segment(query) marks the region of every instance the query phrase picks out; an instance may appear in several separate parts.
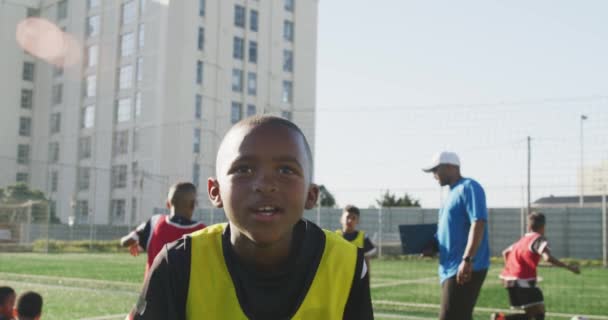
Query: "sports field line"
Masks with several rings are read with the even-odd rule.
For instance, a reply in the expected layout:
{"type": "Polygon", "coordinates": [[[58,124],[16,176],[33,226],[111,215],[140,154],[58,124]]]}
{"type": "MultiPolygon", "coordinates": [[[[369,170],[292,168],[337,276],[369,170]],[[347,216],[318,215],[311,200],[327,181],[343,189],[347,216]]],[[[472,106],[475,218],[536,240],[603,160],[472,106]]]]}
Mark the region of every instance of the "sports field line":
{"type": "Polygon", "coordinates": [[[84,318],[78,319],[81,320],[116,320],[120,319],[121,320],[126,318],[127,314],[123,313],[121,314],[109,315],[96,317],[84,318]]]}
{"type": "Polygon", "coordinates": [[[437,282],[437,277],[430,277],[426,278],[423,278],[411,280],[401,280],[385,283],[374,284],[370,285],[370,288],[379,288],[384,287],[397,286],[405,284],[422,283],[426,283],[437,282]]]}
{"type": "Polygon", "coordinates": [[[393,314],[381,313],[374,313],[374,317],[377,318],[399,319],[408,320],[435,320],[436,318],[421,317],[415,316],[410,316],[393,314]]]}
{"type": "Polygon", "coordinates": [[[141,283],[119,281],[105,280],[91,279],[87,278],[69,277],[50,276],[42,275],[37,275],[18,273],[14,273],[0,272],[0,276],[5,276],[26,278],[46,280],[62,281],[87,282],[89,283],[106,284],[125,286],[137,286],[141,287],[141,283]]]}
{"type": "Polygon", "coordinates": [[[117,289],[95,288],[90,288],[74,286],[58,285],[54,284],[36,283],[26,282],[14,280],[2,280],[2,284],[3,283],[16,286],[22,285],[26,285],[31,287],[40,288],[40,287],[67,290],[81,291],[92,292],[105,292],[112,293],[116,294],[118,292],[135,296],[139,295],[138,291],[123,290],[117,289]]]}
{"type": "MultiPolygon", "coordinates": [[[[394,301],[386,300],[374,300],[373,303],[378,304],[391,305],[409,307],[425,308],[434,309],[439,309],[440,305],[436,304],[416,303],[411,303],[394,301]]],[[[608,316],[592,315],[570,314],[549,312],[545,314],[550,317],[571,318],[577,316],[582,316],[594,320],[608,320],[608,316]]],[[[514,310],[506,309],[487,308],[481,307],[475,307],[475,311],[494,312],[511,312],[514,310]]]]}

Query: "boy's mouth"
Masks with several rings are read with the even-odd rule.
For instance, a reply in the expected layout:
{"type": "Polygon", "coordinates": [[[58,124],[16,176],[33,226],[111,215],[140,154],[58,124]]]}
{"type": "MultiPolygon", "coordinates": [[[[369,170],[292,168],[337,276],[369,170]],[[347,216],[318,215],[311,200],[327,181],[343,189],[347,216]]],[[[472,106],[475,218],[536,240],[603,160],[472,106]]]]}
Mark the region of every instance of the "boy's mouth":
{"type": "Polygon", "coordinates": [[[281,208],[274,206],[260,206],[252,209],[253,212],[257,220],[268,221],[272,220],[278,216],[281,212],[281,208]]]}

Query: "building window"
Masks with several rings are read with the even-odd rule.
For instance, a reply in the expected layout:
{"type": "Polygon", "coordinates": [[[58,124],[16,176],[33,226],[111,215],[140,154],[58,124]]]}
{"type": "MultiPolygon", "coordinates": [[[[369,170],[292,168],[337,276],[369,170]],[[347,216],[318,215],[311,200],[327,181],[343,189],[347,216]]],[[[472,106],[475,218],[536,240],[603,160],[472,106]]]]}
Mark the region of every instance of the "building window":
{"type": "Polygon", "coordinates": [[[20,117],[19,126],[19,135],[22,136],[27,137],[31,136],[31,118],[29,117],[20,117]]]}
{"type": "Polygon", "coordinates": [[[249,117],[255,115],[257,113],[256,106],[251,104],[248,104],[247,107],[247,116],[249,117]]]}
{"type": "Polygon", "coordinates": [[[120,123],[121,122],[129,121],[131,117],[131,98],[122,98],[117,101],[116,106],[116,121],[120,123]]]}
{"type": "Polygon", "coordinates": [[[56,105],[61,104],[62,100],[62,93],[63,85],[61,84],[54,84],[52,88],[52,101],[53,105],[56,105]]]}
{"type": "Polygon", "coordinates": [[[26,81],[34,81],[35,65],[34,63],[30,62],[24,62],[23,65],[22,75],[22,79],[26,81]]]}
{"type": "Polygon", "coordinates": [[[89,217],[89,208],[88,201],[86,200],[77,200],[76,203],[76,207],[74,208],[75,222],[78,224],[83,224],[88,223],[89,217]]]}
{"type": "Polygon", "coordinates": [[[194,128],[193,137],[193,153],[197,153],[196,154],[200,153],[201,139],[201,129],[199,128],[194,128]]]}
{"type": "Polygon", "coordinates": [[[200,166],[198,163],[194,163],[196,164],[193,164],[192,177],[192,181],[194,185],[198,187],[200,182],[200,166]]]}
{"type": "Polygon", "coordinates": [[[196,78],[196,84],[202,84],[203,82],[203,62],[199,60],[198,62],[197,60],[196,78]]]}
{"type": "Polygon", "coordinates": [[[283,81],[282,100],[285,103],[291,103],[293,100],[293,85],[291,81],[283,81]]]}
{"type": "Polygon", "coordinates": [[[132,180],[132,186],[134,189],[137,188],[138,184],[138,178],[140,175],[140,173],[138,167],[138,163],[137,161],[133,161],[131,164],[132,180]]]}
{"type": "Polygon", "coordinates": [[[236,123],[241,120],[242,114],[242,103],[236,102],[232,102],[231,109],[231,121],[233,124],[236,123]]]}
{"type": "MultiPolygon", "coordinates": [[[[135,128],[133,131],[133,136],[132,149],[134,153],[140,149],[140,133],[139,129],[135,128]]],[[[134,175],[136,171],[136,170],[132,170],[133,172],[134,175]]],[[[137,163],[136,161],[135,164],[137,163]]]]}
{"type": "Polygon", "coordinates": [[[133,79],[133,69],[132,65],[125,65],[120,68],[119,73],[119,88],[122,89],[128,89],[132,87],[133,79]]]}
{"type": "Polygon", "coordinates": [[[146,8],[147,4],[147,0],[139,0],[139,10],[140,18],[145,15],[146,8]]]}
{"type": "Polygon", "coordinates": [[[203,27],[199,27],[198,30],[197,44],[198,50],[204,50],[204,29],[203,27]]]}
{"type": "Polygon", "coordinates": [[[53,163],[57,163],[59,160],[59,143],[57,142],[53,142],[49,143],[49,162],[53,163]]]}
{"type": "Polygon", "coordinates": [[[239,37],[234,37],[233,42],[233,57],[234,59],[243,60],[244,56],[244,39],[239,37]]]}
{"type": "Polygon", "coordinates": [[[96,75],[90,75],[86,77],[85,82],[86,85],[85,90],[85,97],[92,97],[96,96],[96,75]]]}
{"type": "Polygon", "coordinates": [[[98,15],[94,15],[87,18],[87,22],[86,35],[89,37],[94,37],[99,35],[100,31],[100,16],[98,15]]]}
{"type": "Polygon", "coordinates": [[[128,153],[129,131],[127,130],[123,130],[114,133],[113,146],[113,154],[115,155],[119,155],[128,153]]]}
{"type": "Polygon", "coordinates": [[[53,134],[59,133],[61,128],[61,114],[59,113],[52,113],[50,117],[50,133],[53,134]]]}
{"type": "Polygon", "coordinates": [[[145,41],[145,26],[144,24],[140,24],[139,26],[138,41],[138,49],[140,49],[140,50],[144,47],[145,41]]]}
{"type": "Polygon", "coordinates": [[[79,169],[78,167],[77,179],[78,183],[77,181],[78,190],[83,191],[83,190],[87,190],[89,189],[90,181],[90,168],[88,167],[80,167],[79,169]]]}
{"type": "Polygon", "coordinates": [[[94,126],[95,116],[95,105],[87,105],[89,106],[85,106],[82,110],[82,119],[81,128],[91,128],[94,126]]]}
{"type": "Polygon", "coordinates": [[[99,49],[98,45],[92,45],[87,47],[86,56],[86,66],[88,67],[92,67],[98,64],[98,53],[99,49]]]}
{"type": "Polygon", "coordinates": [[[293,51],[289,50],[284,50],[283,53],[283,70],[287,72],[293,72],[293,51]]]}
{"type": "Polygon", "coordinates": [[[79,140],[79,159],[87,159],[91,157],[91,139],[90,135],[85,137],[80,137],[79,140]]]}
{"type": "Polygon", "coordinates": [[[258,11],[256,10],[251,10],[250,13],[250,30],[256,32],[258,31],[259,26],[258,15],[258,11]]]}
{"type": "Polygon", "coordinates": [[[19,164],[28,164],[30,160],[30,146],[26,144],[20,144],[18,145],[17,162],[19,164]]]}
{"type": "Polygon", "coordinates": [[[239,69],[233,69],[232,74],[232,91],[235,92],[242,92],[243,86],[243,71],[239,69]]]}
{"type": "Polygon", "coordinates": [[[249,95],[255,96],[257,93],[257,74],[253,72],[249,72],[248,74],[247,89],[249,95]]]}
{"type": "Polygon", "coordinates": [[[112,166],[112,187],[115,188],[124,188],[126,187],[127,175],[127,165],[116,165],[112,166]]]}
{"type": "Polygon", "coordinates": [[[137,71],[136,69],[137,74],[136,78],[138,82],[141,82],[143,78],[143,58],[141,57],[140,56],[137,60],[137,67],[136,65],[137,71]]]}
{"type": "Polygon", "coordinates": [[[137,199],[133,197],[131,200],[131,215],[130,222],[131,224],[135,224],[137,220],[137,199]]]}
{"type": "Polygon", "coordinates": [[[100,0],[87,0],[87,7],[88,9],[92,9],[98,7],[100,4],[100,0]]]}
{"type": "Polygon", "coordinates": [[[141,116],[142,108],[142,97],[141,92],[137,92],[135,96],[135,117],[137,118],[141,116]]]}
{"type": "Polygon", "coordinates": [[[281,116],[286,119],[291,121],[292,119],[292,113],[293,112],[284,110],[282,111],[281,112],[281,116]]]}
{"type": "Polygon", "coordinates": [[[129,1],[122,4],[122,25],[127,25],[134,22],[136,17],[136,5],[135,1],[129,1]]]}
{"type": "Polygon", "coordinates": [[[121,57],[126,57],[131,56],[134,52],[134,35],[133,31],[125,34],[124,33],[121,37],[121,48],[120,53],[121,51],[121,57]]]}
{"type": "Polygon", "coordinates": [[[56,192],[58,188],[58,172],[56,171],[52,171],[50,180],[51,178],[50,184],[51,192],[56,192]]]}
{"type": "Polygon", "coordinates": [[[28,109],[32,109],[33,105],[33,90],[29,89],[22,89],[21,92],[21,108],[28,109]]]}
{"type": "Polygon", "coordinates": [[[284,0],[284,8],[286,11],[293,12],[294,10],[294,1],[296,0],[284,0]]]}
{"type": "Polygon", "coordinates": [[[290,21],[285,20],[284,23],[284,38],[286,41],[293,42],[294,36],[294,26],[292,22],[290,21]]]}
{"type": "Polygon", "coordinates": [[[16,182],[18,183],[22,183],[27,184],[29,179],[29,177],[28,173],[20,172],[19,171],[16,175],[16,182]]]}
{"type": "Polygon", "coordinates": [[[119,224],[124,223],[125,219],[125,202],[127,202],[123,199],[117,199],[111,201],[111,210],[112,214],[111,221],[112,224],[119,224]]]}
{"type": "Polygon", "coordinates": [[[234,18],[234,26],[244,28],[245,26],[245,21],[246,11],[244,7],[239,5],[235,5],[234,18]]]}
{"type": "Polygon", "coordinates": [[[257,63],[257,55],[258,57],[257,50],[257,42],[255,41],[249,41],[249,62],[256,63],[257,63]]]}
{"type": "Polygon", "coordinates": [[[205,15],[205,7],[206,1],[204,0],[199,0],[199,15],[200,17],[204,17],[205,15]]]}
{"type": "Polygon", "coordinates": [[[198,94],[196,94],[195,97],[195,118],[197,119],[201,119],[202,117],[202,95],[198,94]]]}
{"type": "Polygon", "coordinates": [[[40,15],[40,11],[39,9],[31,8],[27,8],[27,12],[26,15],[28,18],[31,17],[39,17],[40,15]]]}
{"type": "Polygon", "coordinates": [[[67,0],[63,0],[57,3],[57,20],[62,20],[66,18],[67,16],[67,11],[68,7],[67,4],[67,0]]]}
{"type": "Polygon", "coordinates": [[[59,66],[53,66],[52,68],[53,72],[52,73],[54,78],[57,78],[63,75],[63,68],[59,66]]]}

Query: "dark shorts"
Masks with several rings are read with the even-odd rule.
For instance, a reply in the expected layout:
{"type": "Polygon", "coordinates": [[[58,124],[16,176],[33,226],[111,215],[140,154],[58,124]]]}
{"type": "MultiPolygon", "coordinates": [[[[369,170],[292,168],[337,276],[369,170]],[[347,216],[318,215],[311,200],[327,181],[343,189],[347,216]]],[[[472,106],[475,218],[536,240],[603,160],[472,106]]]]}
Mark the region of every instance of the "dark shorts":
{"type": "Polygon", "coordinates": [[[487,273],[487,268],[486,270],[473,271],[471,280],[463,285],[456,284],[456,276],[449,278],[442,283],[442,292],[440,316],[440,320],[473,320],[473,310],[481,288],[487,273]]]}
{"type": "Polygon", "coordinates": [[[507,288],[509,296],[511,306],[514,308],[520,308],[524,309],[531,306],[542,304],[544,303],[544,300],[542,292],[539,287],[522,288],[524,287],[511,287],[507,288]]]}

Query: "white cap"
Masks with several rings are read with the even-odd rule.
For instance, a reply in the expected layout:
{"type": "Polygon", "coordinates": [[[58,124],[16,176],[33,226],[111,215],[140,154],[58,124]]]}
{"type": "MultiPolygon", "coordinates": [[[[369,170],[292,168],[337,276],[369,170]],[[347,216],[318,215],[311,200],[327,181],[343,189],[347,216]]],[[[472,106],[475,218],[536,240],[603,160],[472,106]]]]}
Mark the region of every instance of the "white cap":
{"type": "Polygon", "coordinates": [[[458,156],[456,153],[447,151],[443,151],[434,155],[430,164],[424,168],[422,170],[426,172],[430,172],[438,166],[442,164],[448,164],[458,166],[460,166],[460,161],[458,156]]]}

